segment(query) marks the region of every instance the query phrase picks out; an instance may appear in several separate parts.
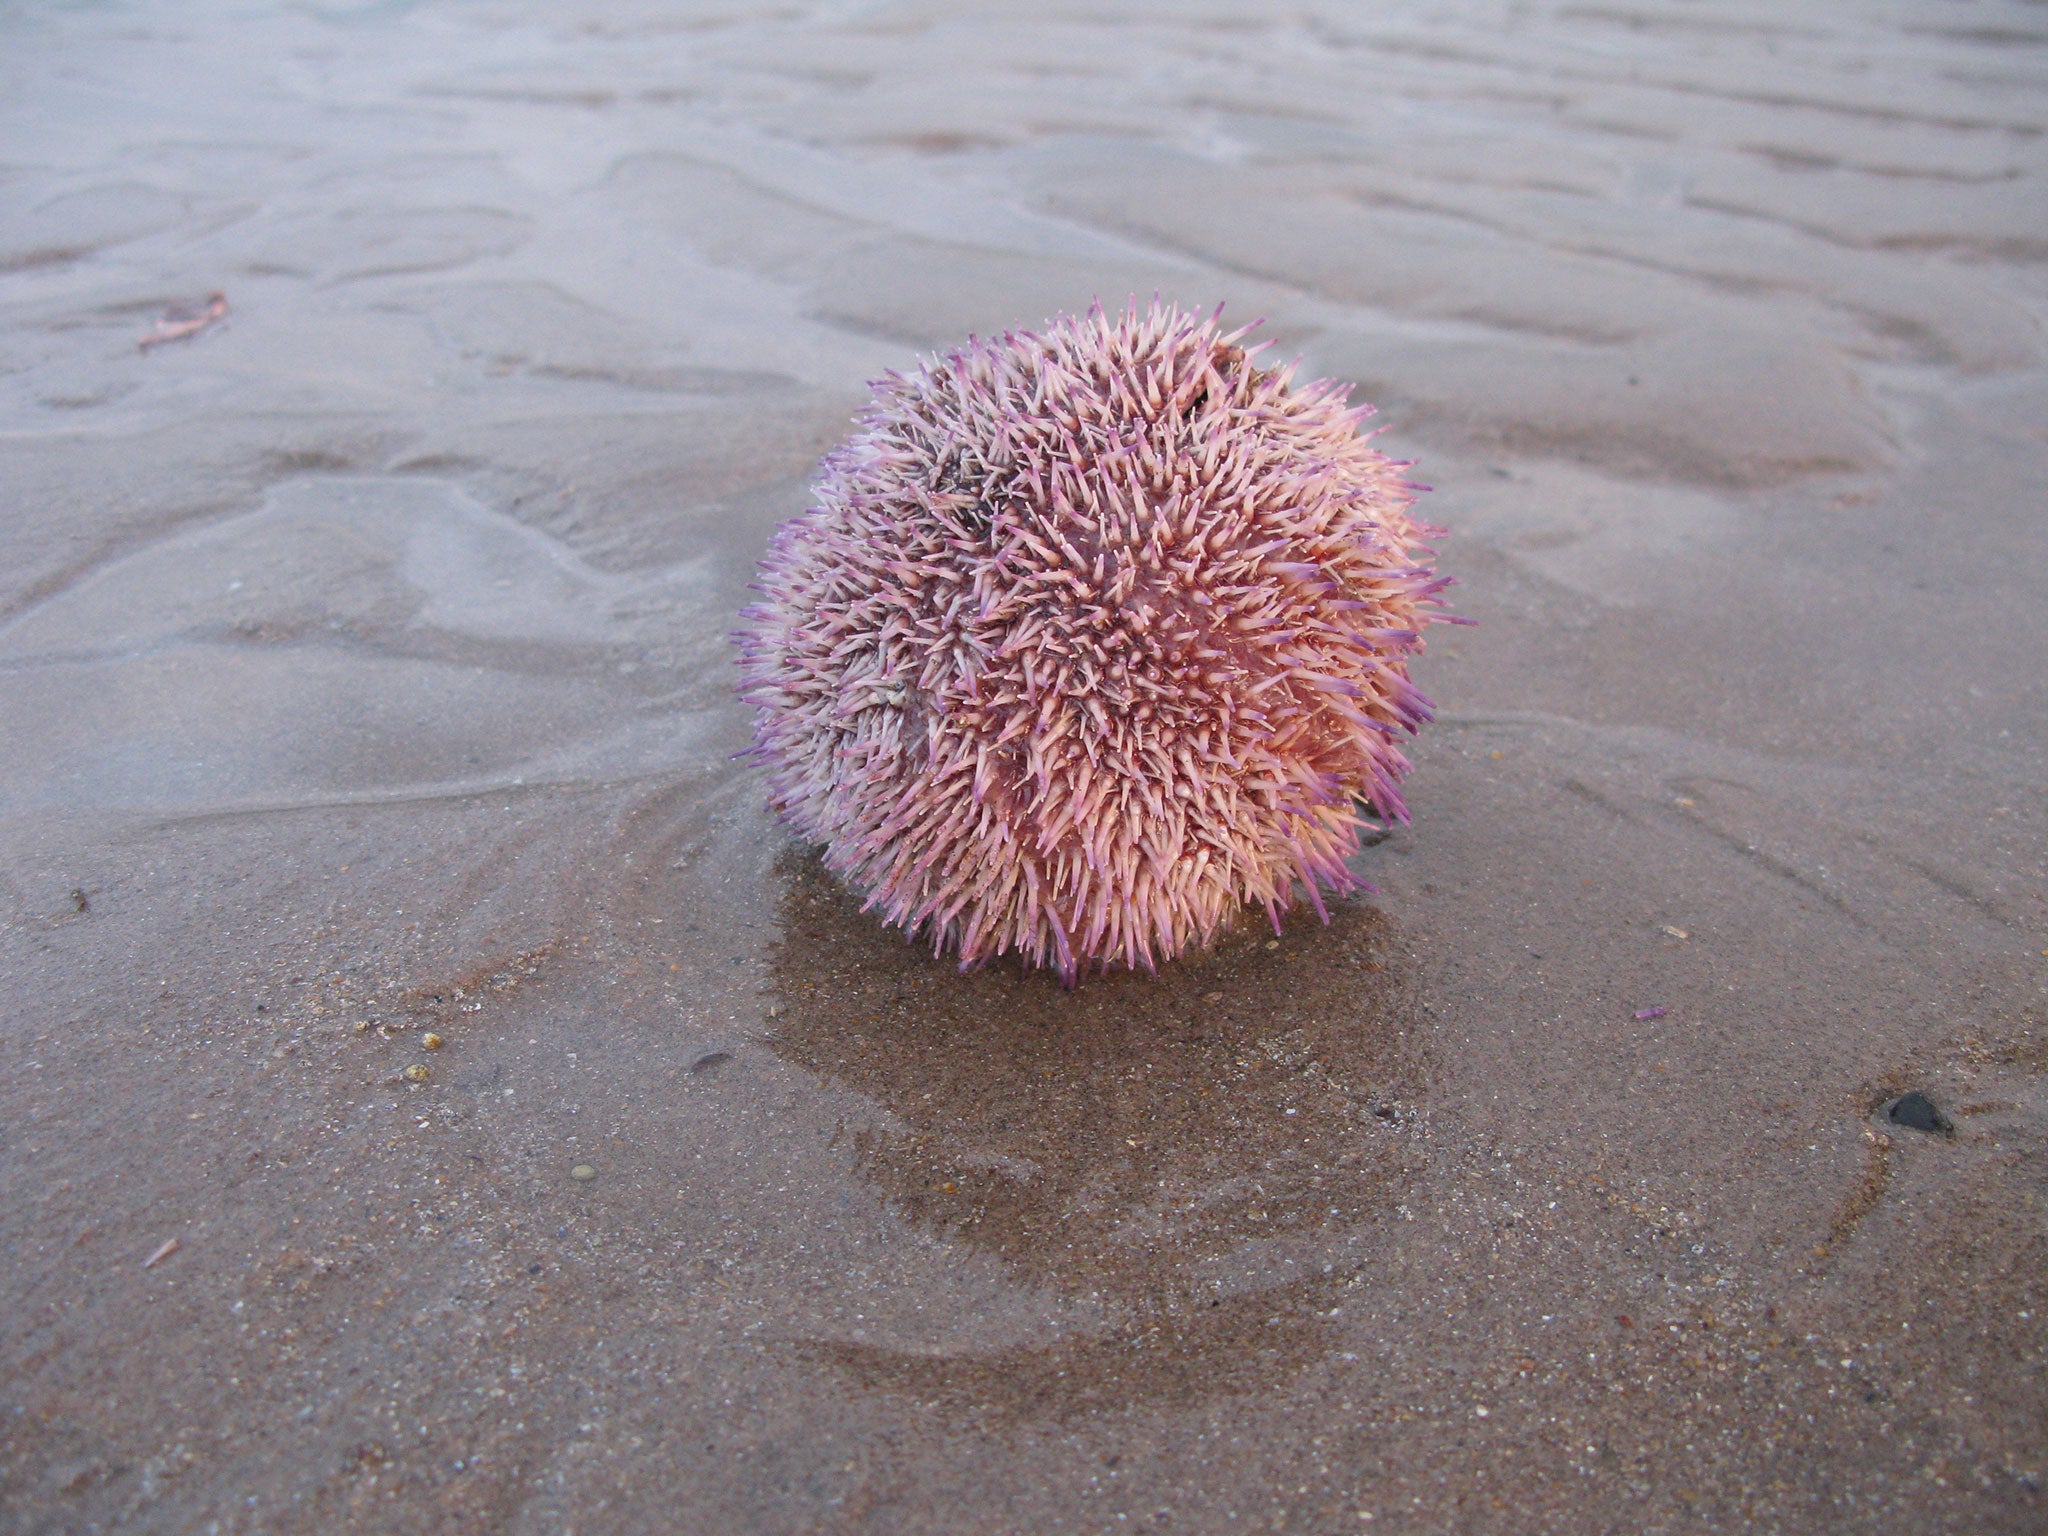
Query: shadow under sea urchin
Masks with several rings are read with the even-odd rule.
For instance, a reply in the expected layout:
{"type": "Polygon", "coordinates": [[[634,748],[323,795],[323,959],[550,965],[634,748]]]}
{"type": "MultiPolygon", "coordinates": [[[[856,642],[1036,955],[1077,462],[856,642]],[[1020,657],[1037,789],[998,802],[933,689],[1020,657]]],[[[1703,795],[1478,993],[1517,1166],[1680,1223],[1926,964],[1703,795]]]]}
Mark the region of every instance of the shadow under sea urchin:
{"type": "Polygon", "coordinates": [[[1405,820],[1399,741],[1431,716],[1407,671],[1444,588],[1410,508],[1418,489],[1357,430],[1371,412],[1330,381],[1292,388],[1291,370],[1263,368],[1217,320],[1157,304],[1111,316],[1101,310],[967,346],[879,381],[851,436],[822,461],[813,508],[776,530],[739,630],[743,698],[757,710],[751,757],[766,769],[770,805],[799,835],[825,845],[825,862],[889,920],[970,965],[1010,952],[1072,980],[1084,965],[1152,966],[1202,942],[1247,901],[1278,919],[1300,889],[1322,914],[1321,890],[1350,891],[1362,811],[1405,820]]]}

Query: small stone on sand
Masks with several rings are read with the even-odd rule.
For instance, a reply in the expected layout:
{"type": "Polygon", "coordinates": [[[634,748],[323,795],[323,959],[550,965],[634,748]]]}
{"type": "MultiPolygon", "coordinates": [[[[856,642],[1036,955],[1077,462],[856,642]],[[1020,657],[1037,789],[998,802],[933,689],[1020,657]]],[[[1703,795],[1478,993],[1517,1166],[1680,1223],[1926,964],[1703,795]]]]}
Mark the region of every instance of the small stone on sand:
{"type": "Polygon", "coordinates": [[[1905,1094],[1893,1103],[1887,1116],[1893,1123],[1929,1134],[1947,1137],[1955,1134],[1953,1125],[1938,1107],[1924,1094],[1916,1090],[1905,1094]]]}

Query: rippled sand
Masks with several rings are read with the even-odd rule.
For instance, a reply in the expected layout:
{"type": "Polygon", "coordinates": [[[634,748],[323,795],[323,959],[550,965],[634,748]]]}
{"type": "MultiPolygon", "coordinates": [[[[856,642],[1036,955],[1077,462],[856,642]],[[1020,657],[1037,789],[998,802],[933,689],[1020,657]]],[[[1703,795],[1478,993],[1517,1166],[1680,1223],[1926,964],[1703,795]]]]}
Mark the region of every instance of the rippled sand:
{"type": "Polygon", "coordinates": [[[1852,4],[980,5],[16,3],[0,10],[0,1531],[295,1532],[2038,1531],[2048,1514],[2048,377],[2048,13],[2024,0],[1852,4]],[[1415,822],[1359,856],[1382,895],[1272,936],[1252,926],[1156,979],[960,974],[876,926],[763,816],[725,640],[753,560],[876,374],[964,335],[1153,292],[1253,318],[1311,373],[1355,378],[1425,480],[1471,630],[1435,632],[1422,676],[1444,714],[1416,749],[1415,822]],[[224,321],[142,351],[157,316],[218,289],[224,321]],[[1914,1087],[1943,1107],[1953,1140],[1891,1124],[1882,1106],[1914,1087]]]}

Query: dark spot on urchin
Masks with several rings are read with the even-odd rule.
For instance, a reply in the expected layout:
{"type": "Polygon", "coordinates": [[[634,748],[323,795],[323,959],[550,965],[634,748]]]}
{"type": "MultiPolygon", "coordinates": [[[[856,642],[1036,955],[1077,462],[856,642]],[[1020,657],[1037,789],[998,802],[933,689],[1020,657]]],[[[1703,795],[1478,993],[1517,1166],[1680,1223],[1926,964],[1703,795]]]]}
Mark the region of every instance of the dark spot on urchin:
{"type": "Polygon", "coordinates": [[[1955,1133],[1953,1124],[1937,1105],[1922,1092],[1913,1089],[1892,1102],[1887,1111],[1887,1118],[1894,1124],[1925,1133],[1952,1139],[1955,1133]]]}

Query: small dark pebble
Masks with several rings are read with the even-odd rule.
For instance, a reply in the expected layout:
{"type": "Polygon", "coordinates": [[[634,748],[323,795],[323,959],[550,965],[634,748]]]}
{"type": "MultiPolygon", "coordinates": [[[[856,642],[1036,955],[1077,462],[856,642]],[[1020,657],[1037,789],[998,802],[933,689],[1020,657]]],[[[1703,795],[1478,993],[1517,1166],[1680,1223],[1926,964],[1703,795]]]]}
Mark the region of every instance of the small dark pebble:
{"type": "Polygon", "coordinates": [[[713,1051],[698,1058],[692,1063],[689,1069],[693,1074],[714,1068],[730,1060],[732,1053],[724,1051],[713,1051]]]}
{"type": "Polygon", "coordinates": [[[531,1275],[536,1275],[540,1273],[542,1268],[540,1264],[536,1263],[529,1266],[527,1272],[531,1275]]]}
{"type": "Polygon", "coordinates": [[[1925,1133],[1949,1137],[1954,1135],[1954,1125],[1927,1096],[1916,1090],[1905,1094],[1891,1104],[1887,1117],[1893,1123],[1925,1133]]]}

